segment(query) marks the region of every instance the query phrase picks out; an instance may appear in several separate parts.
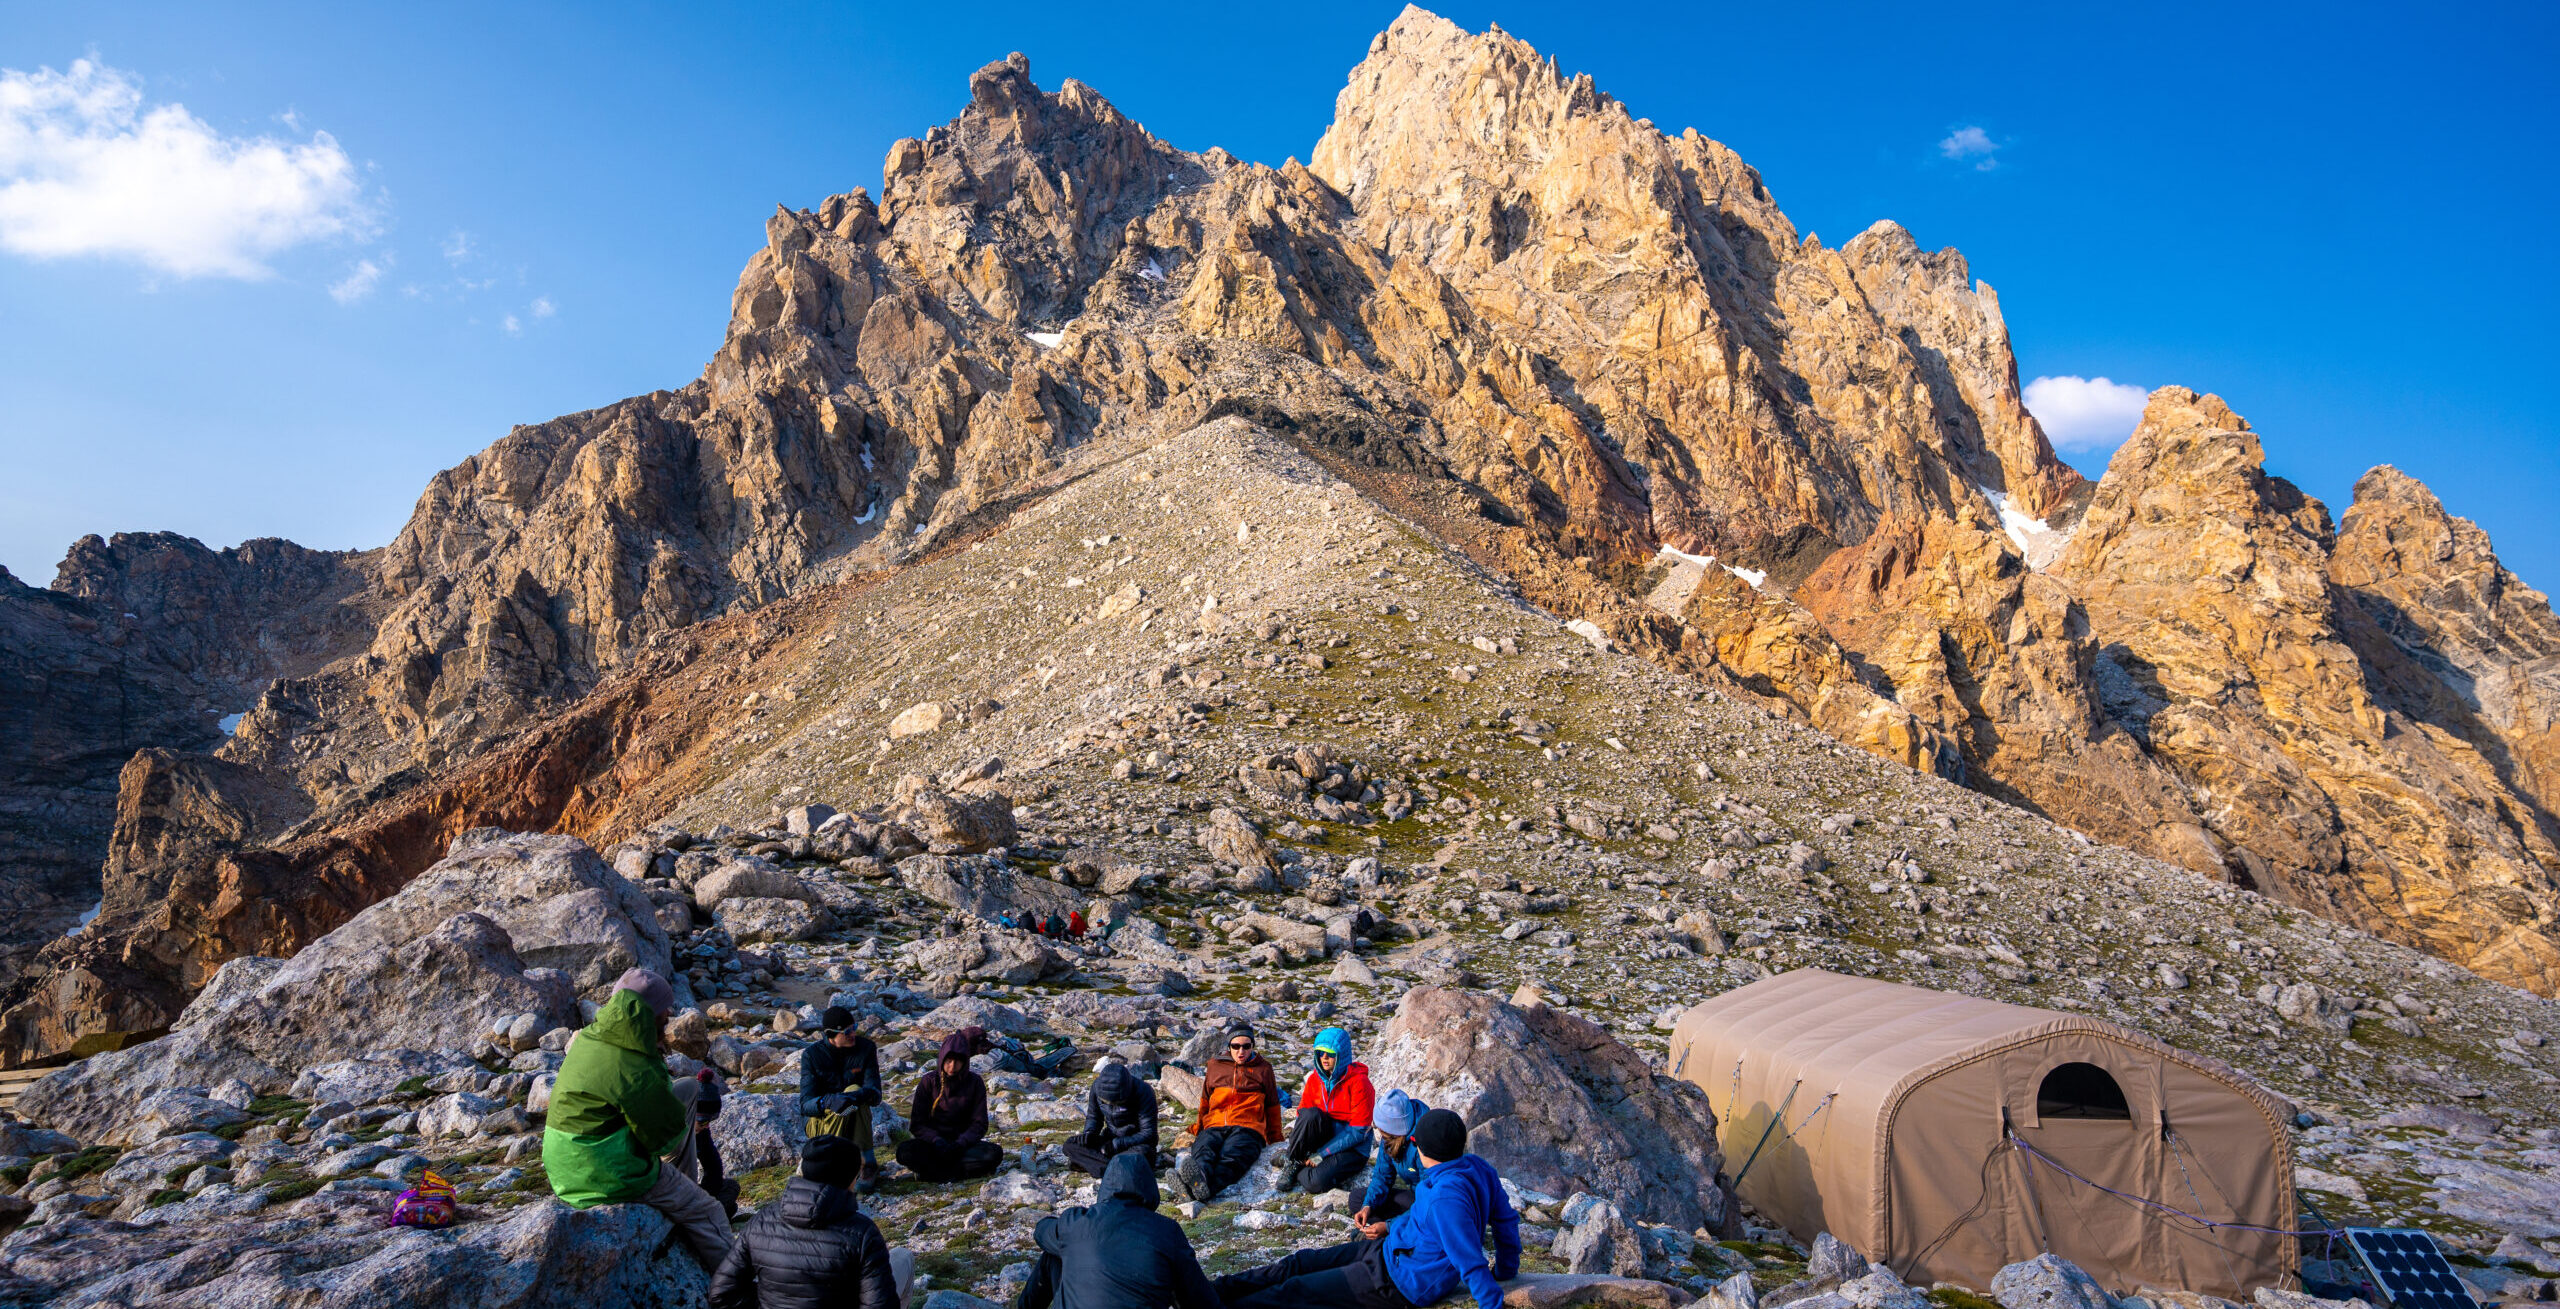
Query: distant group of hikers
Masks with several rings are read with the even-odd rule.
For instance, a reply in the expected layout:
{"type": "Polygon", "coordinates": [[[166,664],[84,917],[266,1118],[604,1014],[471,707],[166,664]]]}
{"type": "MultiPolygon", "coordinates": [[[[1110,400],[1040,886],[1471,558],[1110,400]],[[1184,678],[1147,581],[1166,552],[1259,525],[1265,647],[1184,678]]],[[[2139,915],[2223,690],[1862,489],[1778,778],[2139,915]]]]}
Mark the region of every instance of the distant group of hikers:
{"type": "MultiPolygon", "coordinates": [[[[1380,1098],[1341,1027],[1319,1032],[1293,1124],[1284,1131],[1282,1091],[1248,1024],[1226,1031],[1223,1056],[1208,1061],[1190,1148],[1175,1173],[1186,1196],[1206,1202],[1243,1177],[1275,1140],[1287,1143],[1281,1190],[1346,1190],[1367,1170],[1352,1239],[1212,1279],[1203,1272],[1183,1228],[1158,1210],[1156,1092],[1125,1063],[1104,1064],[1087,1095],[1083,1128],[1063,1148],[1072,1165],[1099,1178],[1096,1203],[1041,1220],[1033,1235],[1042,1254],[1013,1309],[1413,1309],[1464,1289],[1481,1309],[1496,1309],[1520,1259],[1518,1220],[1493,1167],[1467,1150],[1467,1129],[1457,1113],[1424,1105],[1397,1089],[1380,1098]]],[[[719,1309],[859,1302],[861,1309],[895,1309],[900,1299],[885,1242],[857,1199],[880,1184],[870,1111],[883,1097],[877,1046],[840,1006],[823,1012],[821,1040],[803,1050],[799,1102],[808,1136],[796,1176],[732,1238],[736,1186],[724,1177],[709,1125],[720,1113],[719,1082],[709,1074],[673,1079],[665,1067],[662,1034],[675,1002],[667,980],[635,968],[570,1045],[552,1091],[542,1156],[555,1196],[575,1207],[636,1201],[660,1209],[711,1274],[711,1303],[719,1309]]],[[[917,1085],[897,1162],[927,1184],[994,1173],[1003,1152],[987,1140],[987,1087],[971,1060],[992,1054],[998,1067],[1050,1077],[1071,1050],[1033,1056],[1017,1039],[975,1026],[950,1034],[917,1085]]]]}

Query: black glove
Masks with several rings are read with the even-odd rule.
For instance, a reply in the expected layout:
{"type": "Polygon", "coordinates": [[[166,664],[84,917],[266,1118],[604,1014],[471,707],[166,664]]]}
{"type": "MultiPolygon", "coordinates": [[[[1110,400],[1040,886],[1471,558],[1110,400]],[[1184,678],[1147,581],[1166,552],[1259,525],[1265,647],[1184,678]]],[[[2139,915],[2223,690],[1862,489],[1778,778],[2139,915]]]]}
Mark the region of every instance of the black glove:
{"type": "Polygon", "coordinates": [[[882,1093],[876,1088],[865,1086],[856,1088],[851,1094],[854,1105],[867,1107],[877,1105],[882,1102],[882,1093]]]}
{"type": "Polygon", "coordinates": [[[827,1112],[837,1114],[845,1114],[857,1106],[856,1098],[849,1094],[838,1093],[821,1097],[820,1103],[827,1112]]]}

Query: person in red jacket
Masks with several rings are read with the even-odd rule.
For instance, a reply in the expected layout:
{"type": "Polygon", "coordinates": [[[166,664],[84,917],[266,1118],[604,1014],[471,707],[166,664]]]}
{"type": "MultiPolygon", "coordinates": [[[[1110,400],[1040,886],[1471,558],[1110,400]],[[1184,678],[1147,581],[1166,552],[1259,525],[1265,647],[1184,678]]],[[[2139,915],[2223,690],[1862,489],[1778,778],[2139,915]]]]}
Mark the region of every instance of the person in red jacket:
{"type": "Polygon", "coordinates": [[[1283,1192],[1294,1186],[1312,1195],[1348,1187],[1366,1169],[1376,1093],[1365,1065],[1353,1060],[1350,1037],[1344,1029],[1332,1027],[1319,1032],[1314,1042],[1313,1064],[1299,1095],[1298,1114],[1288,1139],[1289,1172],[1280,1180],[1283,1192]]]}

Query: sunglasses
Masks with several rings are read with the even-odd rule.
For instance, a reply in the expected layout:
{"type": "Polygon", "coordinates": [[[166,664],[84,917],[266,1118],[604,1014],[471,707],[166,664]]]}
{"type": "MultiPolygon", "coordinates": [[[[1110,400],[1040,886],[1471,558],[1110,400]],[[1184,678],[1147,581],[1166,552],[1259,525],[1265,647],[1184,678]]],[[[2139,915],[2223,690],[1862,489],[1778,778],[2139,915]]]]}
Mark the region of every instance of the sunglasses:
{"type": "Polygon", "coordinates": [[[1249,1050],[1253,1048],[1253,1042],[1246,1040],[1230,1041],[1228,1048],[1232,1050],[1249,1050]]]}

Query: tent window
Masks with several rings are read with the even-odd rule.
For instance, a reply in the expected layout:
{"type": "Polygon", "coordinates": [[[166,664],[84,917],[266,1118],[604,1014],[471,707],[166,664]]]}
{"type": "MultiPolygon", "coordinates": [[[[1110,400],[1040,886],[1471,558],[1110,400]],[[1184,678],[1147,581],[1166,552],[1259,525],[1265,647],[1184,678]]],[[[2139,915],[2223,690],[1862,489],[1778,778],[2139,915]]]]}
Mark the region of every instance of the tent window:
{"type": "Polygon", "coordinates": [[[2038,1118],[2130,1120],[2131,1116],[2126,1099],[2116,1080],[2102,1068],[2082,1061],[2058,1065],[2042,1080],[2037,1097],[2038,1118]]]}

